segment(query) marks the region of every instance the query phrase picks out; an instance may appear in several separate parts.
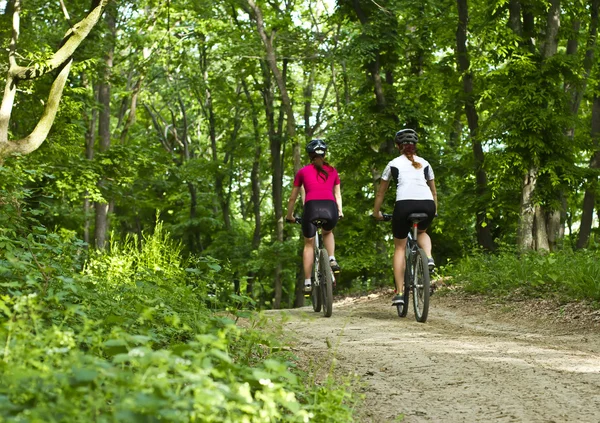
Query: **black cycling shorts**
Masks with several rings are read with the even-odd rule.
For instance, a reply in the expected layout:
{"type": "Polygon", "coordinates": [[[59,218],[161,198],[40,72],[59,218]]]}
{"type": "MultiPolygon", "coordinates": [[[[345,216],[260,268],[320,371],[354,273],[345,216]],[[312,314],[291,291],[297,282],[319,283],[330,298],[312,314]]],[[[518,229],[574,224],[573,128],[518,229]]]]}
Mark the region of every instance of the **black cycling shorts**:
{"type": "Polygon", "coordinates": [[[425,220],[419,222],[418,227],[421,231],[427,229],[431,223],[435,215],[436,211],[435,202],[432,200],[403,200],[395,202],[395,205],[392,222],[393,234],[395,238],[402,239],[406,238],[412,226],[411,222],[408,220],[408,216],[413,213],[426,213],[429,217],[425,220]]]}
{"type": "Polygon", "coordinates": [[[336,202],[332,200],[312,200],[304,203],[304,210],[302,220],[302,228],[304,237],[309,238],[313,238],[316,234],[317,227],[311,222],[316,219],[323,219],[327,221],[323,226],[323,229],[330,231],[335,227],[339,218],[338,210],[336,202]]]}

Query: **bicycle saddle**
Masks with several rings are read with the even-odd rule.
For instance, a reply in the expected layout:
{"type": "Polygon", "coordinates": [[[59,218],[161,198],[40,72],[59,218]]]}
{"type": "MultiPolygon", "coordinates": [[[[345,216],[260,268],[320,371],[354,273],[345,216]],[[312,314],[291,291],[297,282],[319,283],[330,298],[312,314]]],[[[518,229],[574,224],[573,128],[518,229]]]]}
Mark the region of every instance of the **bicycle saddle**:
{"type": "Polygon", "coordinates": [[[414,223],[418,223],[428,218],[428,215],[424,213],[413,213],[408,216],[408,220],[414,223]]]}

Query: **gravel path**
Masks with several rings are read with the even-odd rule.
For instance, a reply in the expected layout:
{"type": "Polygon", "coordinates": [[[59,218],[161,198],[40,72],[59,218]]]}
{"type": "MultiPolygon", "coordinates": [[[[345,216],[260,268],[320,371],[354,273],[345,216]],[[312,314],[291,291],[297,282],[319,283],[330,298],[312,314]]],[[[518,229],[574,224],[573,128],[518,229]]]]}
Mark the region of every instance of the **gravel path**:
{"type": "Polygon", "coordinates": [[[600,422],[600,324],[591,324],[586,326],[541,319],[533,313],[519,312],[520,316],[499,309],[506,306],[485,305],[480,301],[454,296],[433,296],[427,324],[416,323],[411,309],[407,318],[399,318],[390,303],[391,294],[387,292],[359,298],[341,300],[335,303],[333,317],[326,319],[309,307],[272,313],[286,313],[290,318],[285,324],[285,329],[296,338],[294,349],[309,368],[317,363],[326,374],[332,359],[336,376],[357,375],[365,398],[359,410],[359,421],[368,422],[600,422]]]}

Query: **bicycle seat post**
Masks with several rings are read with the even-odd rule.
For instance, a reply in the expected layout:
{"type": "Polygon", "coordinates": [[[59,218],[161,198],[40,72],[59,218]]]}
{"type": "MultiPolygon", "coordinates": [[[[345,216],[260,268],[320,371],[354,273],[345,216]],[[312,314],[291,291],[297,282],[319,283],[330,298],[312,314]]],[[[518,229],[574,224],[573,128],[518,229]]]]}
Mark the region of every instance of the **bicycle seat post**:
{"type": "Polygon", "coordinates": [[[416,243],[417,240],[418,232],[418,223],[428,218],[428,215],[424,213],[413,213],[408,216],[408,220],[412,223],[413,232],[413,236],[416,243]]]}

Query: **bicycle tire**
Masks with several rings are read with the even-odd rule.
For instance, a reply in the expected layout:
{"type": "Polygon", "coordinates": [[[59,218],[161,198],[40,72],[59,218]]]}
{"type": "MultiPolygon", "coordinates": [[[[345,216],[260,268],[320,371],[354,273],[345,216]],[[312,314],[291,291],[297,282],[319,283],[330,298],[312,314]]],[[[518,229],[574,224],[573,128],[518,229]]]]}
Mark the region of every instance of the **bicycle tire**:
{"type": "Polygon", "coordinates": [[[314,312],[320,312],[322,307],[322,301],[321,297],[320,286],[313,286],[311,293],[311,300],[314,312]]]}
{"type": "Polygon", "coordinates": [[[427,257],[424,251],[420,247],[415,258],[412,287],[413,295],[413,303],[416,320],[421,323],[425,323],[427,319],[428,315],[430,291],[430,280],[427,257]]]}
{"type": "Polygon", "coordinates": [[[322,294],[322,301],[323,311],[324,317],[330,317],[332,314],[333,292],[333,274],[331,268],[328,264],[328,252],[324,249],[320,249],[320,274],[321,278],[320,282],[320,286],[322,294]]]}
{"type": "Polygon", "coordinates": [[[320,291],[320,284],[318,272],[318,263],[316,261],[319,258],[315,257],[315,263],[313,265],[313,282],[311,292],[311,300],[314,312],[320,312],[322,308],[322,296],[320,291]],[[316,285],[317,282],[319,285],[316,285]]]}

